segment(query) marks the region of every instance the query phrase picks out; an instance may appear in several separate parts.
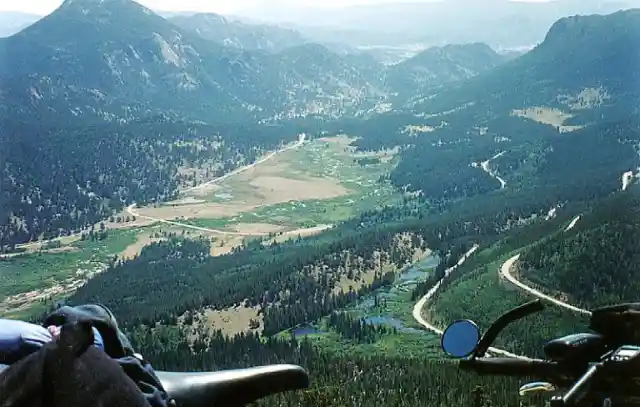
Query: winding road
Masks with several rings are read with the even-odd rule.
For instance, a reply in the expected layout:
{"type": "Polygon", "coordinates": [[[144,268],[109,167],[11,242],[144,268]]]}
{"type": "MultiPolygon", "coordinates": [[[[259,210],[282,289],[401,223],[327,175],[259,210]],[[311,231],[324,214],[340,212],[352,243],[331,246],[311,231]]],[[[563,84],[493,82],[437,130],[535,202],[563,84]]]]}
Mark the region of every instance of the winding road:
{"type": "MultiPolygon", "coordinates": [[[[237,232],[201,227],[184,223],[142,215],[138,212],[135,211],[135,203],[127,207],[127,212],[131,215],[143,219],[176,226],[187,229],[230,236],[268,236],[270,233],[258,232],[237,232]]],[[[310,228],[301,228],[289,231],[283,232],[282,235],[295,235],[304,231],[308,231],[312,230],[318,232],[324,231],[333,227],[333,225],[323,225],[310,228]]]]}
{"type": "MultiPolygon", "coordinates": [[[[519,288],[533,295],[538,298],[548,301],[556,305],[574,312],[590,316],[591,312],[587,310],[576,307],[547,295],[521,282],[515,278],[511,272],[514,265],[520,257],[520,252],[503,263],[500,269],[500,274],[510,282],[519,288]]],[[[574,227],[581,217],[579,214],[570,223],[565,230],[566,233],[574,227]]]]}
{"type": "MultiPolygon", "coordinates": [[[[414,306],[412,314],[414,319],[427,330],[435,333],[442,336],[443,331],[426,321],[422,315],[422,310],[429,299],[432,298],[441,286],[443,281],[456,269],[466,261],[479,247],[478,245],[474,245],[471,249],[464,254],[455,265],[445,270],[445,276],[432,287],[414,306]]],[[[499,348],[489,347],[489,352],[500,355],[510,357],[522,359],[529,359],[528,357],[515,354],[499,348]]]]}
{"type": "Polygon", "coordinates": [[[484,171],[490,176],[499,181],[501,185],[501,189],[504,189],[506,186],[506,181],[501,177],[497,173],[497,172],[490,169],[489,165],[491,161],[500,157],[506,153],[504,151],[497,154],[489,159],[482,162],[476,163],[472,163],[472,165],[477,167],[479,163],[480,168],[484,171]]]}
{"type": "MultiPolygon", "coordinates": [[[[502,264],[499,271],[502,276],[517,287],[533,295],[538,298],[548,301],[556,305],[574,312],[586,315],[591,315],[590,311],[576,307],[551,297],[522,283],[513,276],[511,272],[514,265],[520,257],[520,252],[507,260],[502,264]]],[[[443,331],[426,321],[422,316],[422,310],[426,304],[433,296],[441,286],[443,281],[449,276],[451,272],[464,263],[480,246],[476,245],[462,256],[458,263],[445,271],[445,276],[417,302],[414,306],[412,315],[415,320],[427,330],[442,336],[443,331]]],[[[522,355],[518,355],[499,348],[490,347],[489,352],[504,356],[522,359],[530,359],[522,355]]],[[[566,228],[565,232],[573,229],[582,216],[578,214],[570,223],[566,228]]]]}

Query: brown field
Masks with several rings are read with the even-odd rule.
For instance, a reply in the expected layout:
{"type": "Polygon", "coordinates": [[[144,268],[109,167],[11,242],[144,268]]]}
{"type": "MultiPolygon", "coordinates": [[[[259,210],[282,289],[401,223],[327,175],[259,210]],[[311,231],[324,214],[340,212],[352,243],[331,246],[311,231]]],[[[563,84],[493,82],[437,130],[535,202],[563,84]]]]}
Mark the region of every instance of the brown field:
{"type": "Polygon", "coordinates": [[[206,203],[206,201],[202,199],[197,199],[193,197],[189,196],[191,197],[187,197],[180,199],[168,202],[162,205],[163,206],[169,206],[184,205],[197,204],[206,203]]]}
{"type": "Polygon", "coordinates": [[[234,248],[239,247],[243,244],[244,236],[238,236],[218,235],[212,243],[210,253],[213,256],[219,256],[227,254],[231,252],[234,248]]]}
{"type": "MultiPolygon", "coordinates": [[[[221,310],[205,309],[204,311],[195,313],[193,320],[192,331],[190,334],[191,340],[195,339],[195,333],[196,329],[201,332],[203,331],[206,336],[211,335],[214,330],[220,330],[225,334],[231,336],[243,332],[249,332],[249,331],[261,333],[264,326],[262,314],[258,315],[259,307],[248,307],[244,305],[239,305],[234,307],[221,310]],[[254,329],[250,329],[250,320],[258,321],[260,325],[254,329]]],[[[184,320],[180,317],[180,324],[184,320]]]]}
{"type": "Polygon", "coordinates": [[[538,122],[538,123],[550,125],[556,128],[560,133],[564,133],[574,131],[582,128],[585,126],[565,126],[563,122],[574,116],[559,109],[543,107],[531,107],[524,109],[514,109],[511,113],[512,115],[529,119],[538,122]]]}
{"type": "MultiPolygon", "coordinates": [[[[296,153],[293,149],[282,153],[272,159],[232,176],[218,184],[210,184],[201,189],[189,191],[189,196],[179,201],[170,202],[156,207],[148,207],[136,209],[141,215],[165,219],[196,218],[210,218],[231,217],[260,207],[298,200],[327,199],[343,196],[352,192],[340,184],[340,180],[323,177],[315,177],[297,173],[294,177],[286,175],[294,172],[289,163],[295,160],[296,153]],[[224,186],[231,187],[233,198],[224,202],[204,202],[213,199],[214,194],[221,190],[224,186]]],[[[331,137],[325,141],[343,146],[347,146],[353,139],[346,137],[331,137]]]]}
{"type": "Polygon", "coordinates": [[[310,178],[306,180],[291,179],[280,176],[260,176],[251,180],[249,183],[257,188],[257,194],[262,195],[264,199],[259,206],[298,200],[328,199],[346,195],[350,192],[338,182],[334,180],[318,178],[310,178]]]}
{"type": "Polygon", "coordinates": [[[139,255],[141,251],[144,247],[153,243],[162,241],[167,239],[163,238],[154,238],[150,237],[150,233],[146,232],[137,235],[136,242],[128,246],[124,251],[120,253],[118,257],[124,260],[130,260],[134,258],[139,255]]]}
{"type": "Polygon", "coordinates": [[[248,211],[257,207],[257,205],[244,204],[238,203],[234,204],[212,203],[205,203],[203,204],[194,204],[179,206],[160,206],[156,208],[151,207],[147,207],[136,209],[141,215],[157,218],[169,220],[196,218],[216,218],[233,216],[248,211]]]}
{"type": "Polygon", "coordinates": [[[257,233],[276,233],[281,231],[285,228],[282,226],[265,223],[237,223],[231,227],[236,231],[242,233],[246,233],[250,235],[257,233]]]}

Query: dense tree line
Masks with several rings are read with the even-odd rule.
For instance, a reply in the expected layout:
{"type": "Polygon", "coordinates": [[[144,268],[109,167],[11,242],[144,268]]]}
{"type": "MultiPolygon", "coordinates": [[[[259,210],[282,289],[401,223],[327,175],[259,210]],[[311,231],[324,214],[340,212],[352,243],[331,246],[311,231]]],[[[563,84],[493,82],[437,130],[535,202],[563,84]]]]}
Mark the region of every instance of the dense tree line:
{"type": "Polygon", "coordinates": [[[182,341],[179,335],[168,338],[161,337],[147,328],[132,335],[134,346],[159,370],[189,371],[229,369],[276,363],[292,363],[301,365],[310,373],[312,384],[310,389],[280,395],[263,400],[258,404],[266,407],[305,406],[312,405],[320,407],[353,406],[405,407],[432,406],[518,406],[517,393],[518,381],[514,379],[489,377],[482,377],[459,371],[452,362],[444,360],[431,360],[420,357],[388,357],[382,354],[363,356],[336,355],[317,350],[307,338],[278,339],[274,338],[263,339],[253,334],[242,334],[230,339],[220,333],[213,336],[208,344],[195,343],[192,348],[182,341]]]}
{"type": "Polygon", "coordinates": [[[637,166],[637,155],[632,143],[637,143],[640,125],[637,119],[631,118],[624,121],[600,122],[558,137],[558,133],[549,126],[520,118],[510,117],[491,120],[486,123],[487,133],[481,136],[471,131],[477,124],[461,122],[444,127],[415,140],[415,146],[404,150],[398,167],[391,173],[391,181],[398,186],[410,185],[411,190],[421,190],[426,197],[434,199],[451,199],[482,194],[500,188],[500,184],[479,167],[472,167],[470,163],[487,160],[498,153],[505,153],[489,165],[508,182],[509,188],[518,189],[520,193],[531,198],[544,199],[549,196],[558,201],[580,200],[594,196],[602,196],[620,188],[620,174],[637,166]],[[540,186],[536,195],[531,194],[531,187],[540,186]]]}
{"type": "Polygon", "coordinates": [[[90,281],[69,299],[74,302],[98,301],[109,305],[127,323],[135,325],[163,320],[174,320],[188,310],[209,306],[220,309],[248,301],[248,305],[261,307],[265,311],[265,330],[272,333],[302,323],[314,320],[344,306],[357,296],[393,281],[393,277],[379,271],[379,264],[391,262],[401,267],[411,260],[415,247],[408,249],[398,243],[397,234],[369,232],[364,242],[357,232],[344,230],[334,239],[314,239],[247,248],[225,256],[208,257],[209,245],[197,243],[184,244],[190,240],[175,238],[167,242],[158,242],[144,248],[139,256],[132,260],[118,263],[90,281]],[[375,272],[374,283],[365,285],[356,292],[349,290],[336,293],[334,289],[343,276],[358,280],[367,269],[375,272]],[[180,250],[181,256],[173,255],[176,248],[180,250]]]}
{"type": "MultiPolygon", "coordinates": [[[[268,245],[249,245],[225,256],[194,258],[187,256],[176,259],[166,254],[173,244],[164,242],[155,243],[143,250],[140,256],[133,260],[119,263],[92,279],[69,299],[73,302],[100,301],[110,306],[126,323],[134,325],[162,320],[173,321],[186,311],[207,306],[219,309],[247,302],[249,306],[260,306],[265,312],[265,330],[271,333],[302,323],[309,322],[340,308],[358,296],[393,281],[394,276],[376,271],[374,282],[354,292],[333,292],[337,282],[344,276],[357,279],[366,270],[378,270],[379,264],[389,262],[400,267],[410,261],[415,248],[431,248],[447,260],[437,271],[438,276],[475,242],[493,239],[504,230],[510,219],[516,219],[521,215],[505,210],[497,216],[494,209],[483,206],[466,209],[450,208],[443,215],[436,211],[431,213],[422,206],[412,207],[410,201],[406,206],[370,212],[314,237],[268,245]],[[399,244],[398,235],[410,236],[410,242],[399,244]]],[[[194,248],[199,253],[208,252],[206,247],[194,248]]]]}
{"type": "Polygon", "coordinates": [[[297,140],[297,125],[269,126],[247,125],[212,126],[201,124],[173,122],[159,119],[126,124],[105,124],[98,126],[82,126],[31,124],[7,122],[0,133],[0,143],[3,147],[0,151],[0,250],[12,249],[15,244],[42,238],[47,239],[80,231],[105,219],[132,202],[144,204],[175,198],[178,185],[192,185],[203,178],[194,179],[194,173],[179,171],[179,168],[200,168],[206,177],[212,178],[255,160],[267,150],[273,150],[283,143],[297,140]]]}
{"type": "Polygon", "coordinates": [[[358,343],[373,343],[381,336],[390,333],[396,333],[396,328],[369,323],[363,318],[356,318],[346,312],[332,312],[327,321],[327,326],[340,334],[343,338],[351,340],[358,343]]]}

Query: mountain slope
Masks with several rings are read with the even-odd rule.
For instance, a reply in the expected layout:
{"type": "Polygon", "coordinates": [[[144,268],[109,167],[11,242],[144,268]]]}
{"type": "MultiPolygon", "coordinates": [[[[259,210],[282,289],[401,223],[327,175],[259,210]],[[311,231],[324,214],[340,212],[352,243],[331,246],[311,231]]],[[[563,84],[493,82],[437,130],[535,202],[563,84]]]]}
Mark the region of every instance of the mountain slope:
{"type": "Polygon", "coordinates": [[[19,12],[5,11],[0,11],[0,38],[7,37],[16,33],[28,26],[34,23],[41,18],[41,16],[33,14],[19,12]]]}
{"type": "Polygon", "coordinates": [[[565,297],[569,303],[588,309],[615,303],[636,301],[640,292],[638,281],[640,266],[640,255],[637,251],[640,241],[640,192],[636,186],[598,205],[591,213],[585,214],[571,231],[555,235],[536,244],[521,255],[518,266],[521,277],[541,288],[544,292],[565,297]]]}
{"type": "MultiPolygon", "coordinates": [[[[367,55],[338,55],[322,45],[311,43],[289,48],[277,54],[271,62],[275,63],[261,72],[269,76],[277,72],[283,87],[287,90],[287,102],[291,109],[279,117],[294,117],[303,113],[331,115],[335,117],[352,111],[359,106],[373,106],[377,100],[382,100],[386,94],[381,76],[383,66],[367,55]],[[296,105],[303,106],[305,110],[300,109],[296,105]],[[331,106],[331,110],[327,110],[327,106],[331,106]]],[[[269,81],[266,75],[262,80],[269,81]]]]}
{"type": "Polygon", "coordinates": [[[178,187],[187,187],[214,178],[258,159],[267,151],[274,151],[284,144],[298,139],[299,126],[263,126],[248,124],[215,126],[193,123],[172,122],[157,118],[128,124],[113,123],[85,126],[63,122],[55,126],[36,122],[28,123],[3,122],[0,139],[0,251],[31,240],[53,238],[89,228],[134,202],[141,204],[167,200],[177,197],[178,187]]]}
{"type": "Polygon", "coordinates": [[[250,50],[263,50],[271,52],[279,51],[289,47],[303,44],[308,41],[297,31],[268,25],[251,25],[236,21],[231,21],[223,16],[212,13],[199,13],[191,15],[170,17],[169,21],[187,31],[193,32],[208,40],[227,46],[250,50]]]}
{"type": "Polygon", "coordinates": [[[531,197],[540,202],[540,210],[546,212],[550,206],[569,200],[589,200],[620,189],[620,174],[638,167],[640,84],[639,64],[640,60],[640,9],[603,16],[572,17],[558,21],[549,32],[544,43],[526,54],[470,79],[438,89],[393,115],[375,118],[365,127],[374,130],[357,142],[367,146],[380,145],[413,144],[403,154],[400,163],[391,175],[392,181],[399,186],[422,192],[426,198],[437,202],[454,200],[481,194],[517,194],[531,197]],[[382,124],[397,121],[395,132],[382,124]],[[412,116],[411,123],[401,123],[400,118],[412,116]]]}
{"type": "MultiPolygon", "coordinates": [[[[0,80],[6,85],[0,95],[0,117],[12,118],[37,116],[44,120],[58,120],[65,117],[76,120],[98,118],[125,121],[158,114],[211,121],[232,121],[271,117],[294,108],[305,113],[306,107],[290,97],[293,86],[314,87],[316,78],[306,77],[284,63],[279,56],[224,47],[183,30],[131,0],[66,0],[58,10],[19,33],[0,42],[0,53],[13,63],[0,65],[0,80]]],[[[338,78],[343,74],[344,64],[330,65],[337,60],[325,57],[322,72],[329,78],[338,78]]],[[[341,98],[343,94],[329,94],[322,100],[308,102],[314,110],[318,103],[328,111],[333,98],[341,98]]],[[[350,85],[334,83],[333,91],[350,85]]]]}
{"type": "Polygon", "coordinates": [[[639,0],[563,0],[553,1],[463,0],[418,2],[414,1],[385,2],[380,4],[366,4],[336,8],[316,8],[300,5],[270,3],[260,8],[243,12],[245,16],[274,23],[297,22],[300,32],[315,40],[340,35],[331,33],[330,28],[339,33],[353,29],[353,35],[343,37],[352,46],[365,45],[403,45],[417,43],[439,45],[479,41],[497,47],[531,46],[540,42],[551,25],[560,18],[578,14],[606,14],[634,7],[640,7],[639,0]],[[324,32],[317,32],[316,27],[322,27],[324,32]]]}
{"type": "MultiPolygon", "coordinates": [[[[640,62],[640,8],[606,15],[575,16],[561,19],[554,23],[543,42],[531,51],[488,72],[444,92],[438,98],[420,105],[420,109],[446,110],[456,108],[468,103],[473,103],[478,106],[477,110],[488,109],[499,112],[509,109],[538,105],[565,107],[584,89],[602,89],[610,98],[607,105],[616,104],[623,108],[623,101],[637,101],[640,93],[640,73],[636,68],[640,62]]],[[[629,104],[631,108],[638,105],[629,104]]]]}
{"type": "Polygon", "coordinates": [[[15,63],[0,66],[0,73],[9,85],[9,92],[3,93],[1,102],[40,113],[88,115],[130,119],[141,115],[170,111],[181,105],[188,108],[234,115],[242,110],[242,102],[236,99],[242,94],[228,73],[234,67],[222,57],[230,58],[222,47],[216,47],[196,37],[185,34],[146,8],[127,0],[109,0],[102,2],[91,0],[66,0],[58,10],[16,35],[1,42],[0,47],[15,63]],[[199,100],[188,102],[200,92],[208,92],[216,103],[199,100]]]}
{"type": "Polygon", "coordinates": [[[416,91],[421,91],[448,83],[467,79],[494,68],[507,60],[506,57],[497,53],[485,44],[479,43],[472,44],[450,45],[442,47],[433,47],[419,53],[411,58],[390,67],[386,74],[386,81],[389,87],[397,91],[415,94],[416,91]]]}

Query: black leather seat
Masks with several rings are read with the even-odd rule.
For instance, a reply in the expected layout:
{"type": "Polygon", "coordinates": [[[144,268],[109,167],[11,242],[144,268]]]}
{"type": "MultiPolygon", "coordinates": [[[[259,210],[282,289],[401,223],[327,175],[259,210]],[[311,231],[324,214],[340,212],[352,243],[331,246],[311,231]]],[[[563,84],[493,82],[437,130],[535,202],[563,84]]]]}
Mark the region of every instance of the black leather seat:
{"type": "Polygon", "coordinates": [[[242,406],[267,396],[283,392],[307,388],[310,383],[308,373],[300,366],[283,364],[262,366],[244,369],[228,370],[213,372],[191,372],[185,373],[158,371],[155,372],[168,393],[175,401],[178,407],[189,407],[242,406]]]}

